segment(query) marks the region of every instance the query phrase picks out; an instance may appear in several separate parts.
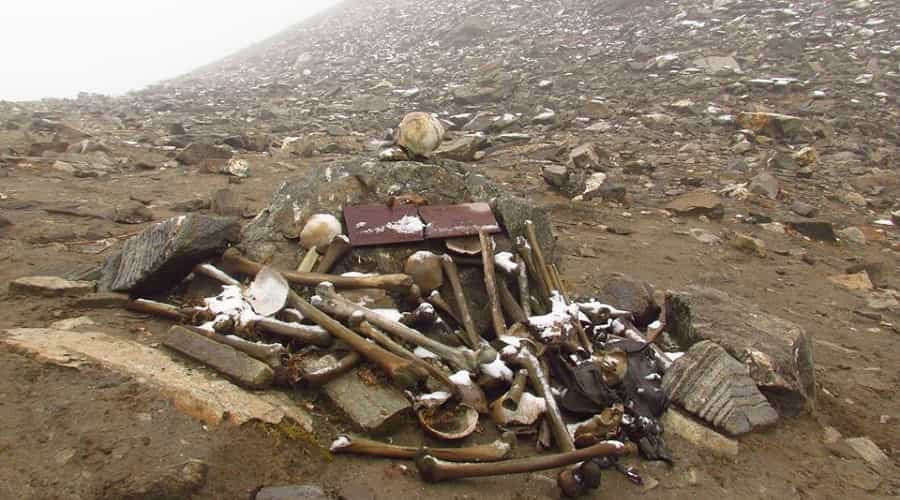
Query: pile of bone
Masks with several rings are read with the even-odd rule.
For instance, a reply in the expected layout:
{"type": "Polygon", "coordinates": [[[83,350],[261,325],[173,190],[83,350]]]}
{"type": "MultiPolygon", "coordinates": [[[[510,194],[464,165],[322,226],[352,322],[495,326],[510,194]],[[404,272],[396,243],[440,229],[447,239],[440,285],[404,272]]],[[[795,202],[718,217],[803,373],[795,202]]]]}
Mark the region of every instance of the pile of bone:
{"type": "MultiPolygon", "coordinates": [[[[490,419],[503,436],[491,445],[424,448],[397,446],[356,436],[341,435],[332,443],[332,452],[415,459],[423,480],[430,481],[535,471],[568,466],[557,477],[564,494],[578,496],[598,487],[600,469],[615,469],[640,483],[637,473],[616,463],[621,455],[640,453],[646,459],[670,461],[658,420],[667,405],[659,382],[671,359],[652,342],[663,326],[654,321],[644,333],[632,323],[631,313],[595,301],[576,303],[563,288],[556,265],[548,264],[529,220],[522,236],[515,239],[513,252],[496,252],[494,238],[483,232],[472,238],[481,244],[480,259],[414,250],[405,263],[403,274],[327,273],[352,250],[339,220],[329,215],[315,215],[305,225],[300,241],[306,250],[297,270],[279,270],[250,261],[233,248],[223,254],[220,268],[207,263],[196,266],[193,274],[220,281],[223,292],[198,306],[178,306],[134,298],[129,307],[180,322],[180,334],[202,336],[226,345],[270,366],[272,375],[245,381],[247,386],[260,387],[276,383],[318,387],[363,363],[385,383],[406,391],[420,425],[434,438],[451,442],[463,439],[490,419]],[[459,265],[481,267],[491,313],[492,332],[481,332],[476,328],[467,291],[461,284],[459,265]],[[528,458],[509,459],[517,436],[536,436],[536,449],[557,451],[528,458]],[[359,293],[374,290],[396,297],[399,309],[372,309],[359,293]],[[300,361],[312,351],[343,355],[326,369],[307,369],[300,361]],[[447,280],[453,295],[445,298],[436,290],[447,280]],[[247,285],[222,269],[250,280],[247,285]]],[[[180,341],[165,344],[195,357],[180,341]]],[[[227,374],[229,367],[212,366],[227,374]]]]}

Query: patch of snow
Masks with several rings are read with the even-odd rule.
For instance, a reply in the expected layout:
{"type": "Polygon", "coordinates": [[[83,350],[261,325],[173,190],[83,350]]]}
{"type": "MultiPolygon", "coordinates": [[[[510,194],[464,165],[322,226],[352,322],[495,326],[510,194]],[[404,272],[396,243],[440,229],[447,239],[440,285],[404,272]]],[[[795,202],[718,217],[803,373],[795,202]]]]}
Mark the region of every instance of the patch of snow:
{"type": "Polygon", "coordinates": [[[509,252],[501,252],[495,255],[495,265],[501,268],[505,272],[511,274],[517,272],[518,268],[518,264],[515,262],[513,254],[509,252]]]}

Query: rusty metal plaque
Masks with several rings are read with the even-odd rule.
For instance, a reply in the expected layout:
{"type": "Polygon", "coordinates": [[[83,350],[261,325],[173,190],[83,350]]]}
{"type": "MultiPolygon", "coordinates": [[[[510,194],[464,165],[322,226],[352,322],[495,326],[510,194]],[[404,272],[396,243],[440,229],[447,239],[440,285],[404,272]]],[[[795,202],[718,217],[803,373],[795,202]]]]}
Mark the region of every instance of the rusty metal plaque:
{"type": "Polygon", "coordinates": [[[478,234],[479,230],[483,230],[488,233],[495,233],[500,232],[500,227],[488,203],[479,202],[464,204],[423,206],[419,207],[419,213],[425,225],[425,239],[435,239],[474,235],[478,234]]]}
{"type": "Polygon", "coordinates": [[[347,207],[343,211],[351,246],[355,247],[377,245],[422,241],[424,237],[425,224],[419,216],[417,205],[400,205],[392,207],[378,204],[347,207]]]}

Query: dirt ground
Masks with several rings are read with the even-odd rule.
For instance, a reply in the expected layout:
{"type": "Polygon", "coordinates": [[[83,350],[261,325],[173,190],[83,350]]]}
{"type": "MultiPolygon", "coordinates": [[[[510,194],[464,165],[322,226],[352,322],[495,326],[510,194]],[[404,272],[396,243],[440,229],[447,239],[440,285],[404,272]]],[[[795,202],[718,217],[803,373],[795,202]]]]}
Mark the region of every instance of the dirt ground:
{"type": "MultiPolygon", "coordinates": [[[[621,474],[609,472],[595,498],[884,498],[900,496],[896,457],[892,469],[880,475],[858,459],[830,450],[823,442],[823,426],[833,426],[846,437],[867,436],[894,457],[900,449],[898,381],[900,352],[896,315],[891,326],[856,314],[865,299],[826,280],[856,261],[884,258],[878,245],[849,249],[770,233],[760,234],[771,251],[766,259],[748,255],[726,246],[708,246],[680,233],[694,226],[717,232],[738,227],[728,216],[722,222],[674,221],[649,207],[612,207],[599,202],[569,203],[542,188],[539,170],[493,168],[488,174],[536,202],[550,205],[561,250],[563,279],[576,294],[588,296],[601,286],[593,277],[612,271],[626,272],[664,289],[699,281],[750,299],[767,310],[802,325],[813,337],[818,379],[818,412],[784,420],[776,428],[740,439],[740,455],[732,461],[711,456],[673,436],[668,438],[677,462],[672,468],[652,463],[637,463],[647,485],[633,486],[621,474]],[[816,260],[812,266],[788,251],[802,248],[816,260]],[[627,236],[605,232],[603,225],[629,229],[627,236]]],[[[410,463],[330,455],[326,446],[346,425],[316,394],[296,394],[317,422],[315,436],[299,437],[288,429],[256,426],[210,428],[176,411],[167,400],[138,381],[96,368],[76,370],[46,365],[17,353],[0,353],[0,499],[100,499],[111,485],[138,474],[197,458],[209,463],[209,478],[195,499],[247,498],[258,485],[312,483],[345,498],[558,498],[553,473],[428,485],[420,481],[410,463]]],[[[143,226],[117,224],[103,219],[46,212],[47,207],[139,200],[149,206],[158,220],[173,214],[169,203],[207,197],[227,184],[256,210],[263,207],[282,178],[302,174],[273,164],[258,168],[242,183],[229,185],[225,176],[198,173],[192,169],[171,169],[83,180],[41,167],[13,167],[2,181],[3,213],[15,224],[0,232],[0,284],[24,275],[67,275],[106,256],[79,253],[79,242],[132,234],[143,226]]],[[[89,315],[98,325],[97,330],[152,345],[167,324],[117,310],[78,310],[64,300],[0,297],[0,331],[12,327],[43,327],[61,318],[89,315]]],[[[394,436],[395,442],[418,443],[423,437],[409,429],[394,436]]],[[[492,439],[487,431],[470,439],[480,443],[492,439]]]]}

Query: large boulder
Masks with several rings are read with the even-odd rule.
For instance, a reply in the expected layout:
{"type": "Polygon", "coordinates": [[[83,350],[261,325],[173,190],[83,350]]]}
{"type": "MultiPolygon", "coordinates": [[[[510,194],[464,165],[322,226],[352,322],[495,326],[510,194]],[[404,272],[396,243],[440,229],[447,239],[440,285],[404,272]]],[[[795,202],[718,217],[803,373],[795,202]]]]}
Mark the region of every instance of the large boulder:
{"type": "Polygon", "coordinates": [[[662,388],[670,400],[730,435],[741,435],[756,429],[773,425],[777,422],[778,414],[761,393],[749,375],[747,367],[728,354],[721,346],[709,341],[702,341],[693,345],[685,355],[676,360],[666,372],[662,382],[662,388]]]}
{"type": "Polygon", "coordinates": [[[128,292],[137,295],[150,294],[169,289],[176,285],[190,273],[194,266],[223,251],[230,245],[238,241],[240,233],[240,224],[235,218],[215,217],[194,214],[172,218],[149,228],[125,242],[120,252],[107,258],[103,265],[98,285],[100,291],[128,292]]]}
{"type": "Polygon", "coordinates": [[[767,398],[782,412],[792,413],[815,408],[815,374],[811,341],[801,326],[771,314],[746,300],[709,287],[690,285],[681,290],[666,292],[666,330],[684,350],[703,340],[710,340],[722,346],[729,354],[748,367],[750,375],[767,398]]]}
{"type": "MultiPolygon", "coordinates": [[[[371,203],[388,203],[392,196],[412,194],[425,198],[431,205],[484,201],[490,203],[500,223],[512,238],[522,235],[525,221],[534,220],[539,242],[550,259],[554,258],[556,244],[552,233],[549,212],[524,199],[502,192],[501,188],[474,169],[408,162],[331,163],[322,165],[303,177],[286,180],[276,191],[269,206],[245,227],[239,248],[253,260],[286,267],[296,266],[299,233],[308,217],[317,213],[329,213],[341,219],[344,206],[371,203]]],[[[410,244],[355,249],[346,261],[369,264],[368,271],[401,272],[405,258],[417,250],[434,249],[441,251],[439,242],[410,244]]]]}

